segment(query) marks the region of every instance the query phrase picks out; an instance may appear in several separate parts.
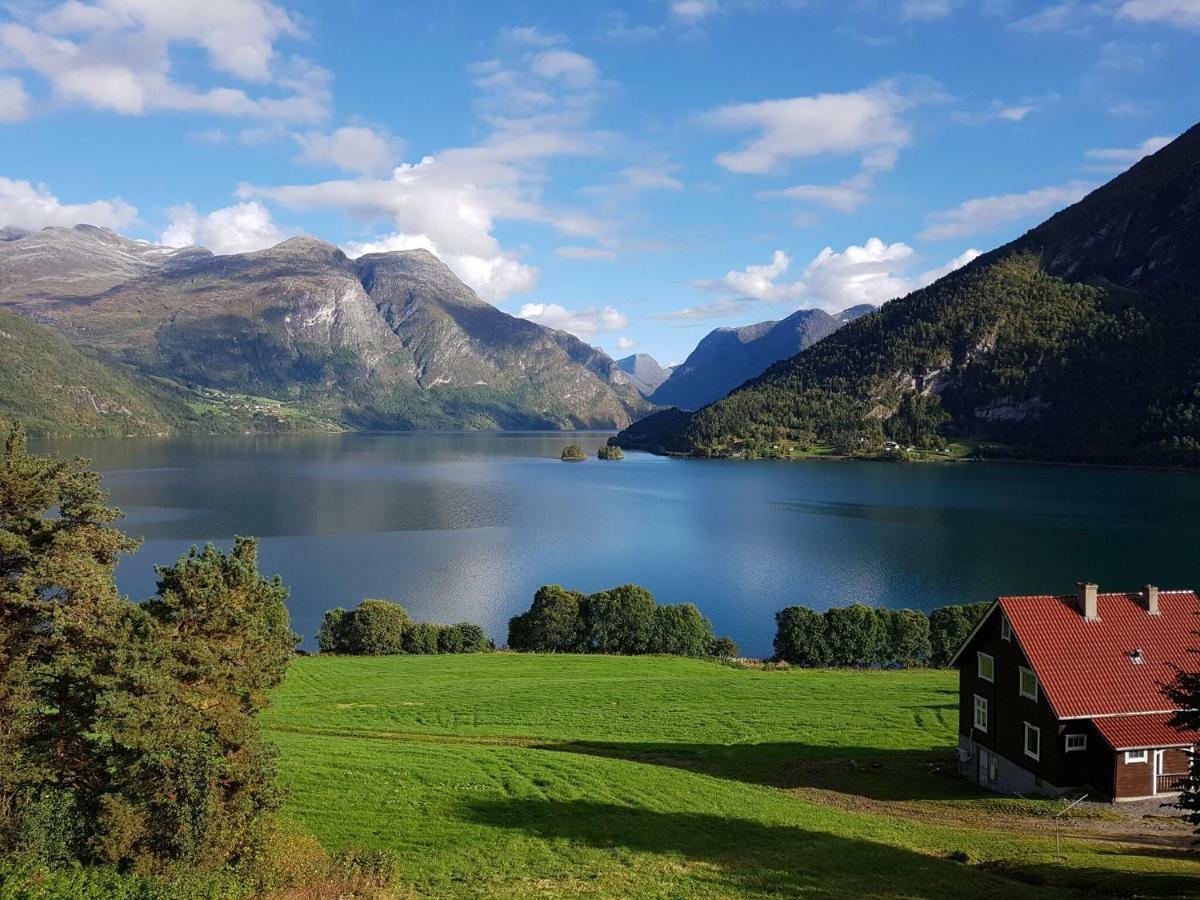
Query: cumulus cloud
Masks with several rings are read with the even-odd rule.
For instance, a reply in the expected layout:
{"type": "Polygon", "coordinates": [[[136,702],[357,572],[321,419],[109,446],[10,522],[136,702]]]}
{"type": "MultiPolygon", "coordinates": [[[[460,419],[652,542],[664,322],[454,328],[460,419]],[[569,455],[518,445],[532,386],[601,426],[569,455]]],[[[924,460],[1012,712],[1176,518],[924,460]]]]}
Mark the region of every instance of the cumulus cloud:
{"type": "Polygon", "coordinates": [[[591,107],[602,88],[594,62],[558,48],[539,52],[522,51],[513,58],[491,59],[470,68],[482,97],[477,107],[492,131],[475,146],[452,148],[394,167],[389,177],[365,177],[273,186],[245,185],[238,192],[244,199],[265,198],[292,210],[332,209],[369,222],[386,220],[391,223],[377,239],[347,246],[353,252],[423,246],[435,253],[484,298],[495,302],[536,285],[538,271],[501,246],[494,233],[501,220],[543,224],[572,239],[597,239],[611,230],[612,224],[579,212],[547,205],[541,198],[550,163],[556,159],[597,154],[606,146],[604,136],[587,129],[591,107]]]}
{"type": "Polygon", "coordinates": [[[729,105],[712,110],[703,118],[708,124],[722,129],[759,132],[738,150],[722,152],[716,161],[730,172],[764,174],[778,171],[794,160],[830,155],[860,154],[865,169],[886,169],[894,165],[897,153],[910,141],[910,131],[900,114],[939,95],[938,89],[930,83],[914,82],[908,89],[893,80],[858,91],[729,105]]]}
{"type": "Polygon", "coordinates": [[[539,269],[522,263],[513,254],[501,252],[483,256],[475,254],[448,252],[425,234],[394,233],[366,242],[349,242],[342,247],[352,259],[370,253],[424,249],[441,259],[457,276],[483,299],[492,302],[497,302],[517,293],[526,292],[535,288],[539,277],[539,269]]]}
{"type": "Polygon", "coordinates": [[[318,121],[326,115],[329,102],[328,73],[299,57],[282,58],[275,47],[279,40],[304,36],[295,18],[269,0],[175,0],[169,3],[152,0],[69,0],[49,7],[22,5],[12,7],[15,21],[0,25],[0,66],[33,71],[46,78],[57,100],[127,115],[139,115],[159,109],[291,121],[318,121]],[[180,45],[200,47],[213,74],[255,84],[255,92],[225,84],[202,88],[174,79],[172,51],[180,45]]]}
{"type": "Polygon", "coordinates": [[[300,159],[305,162],[320,165],[330,164],[348,171],[371,173],[386,171],[396,162],[403,149],[402,143],[388,133],[365,126],[355,125],[340,128],[328,133],[312,131],[293,135],[301,149],[300,159]]]}
{"type": "Polygon", "coordinates": [[[789,269],[793,259],[782,250],[775,250],[769,263],[761,265],[750,265],[742,270],[732,270],[720,279],[710,280],[698,280],[692,283],[701,290],[722,292],[740,299],[773,302],[797,297],[806,290],[803,282],[783,282],[779,280],[789,269]]]}
{"type": "Polygon", "coordinates": [[[1173,141],[1174,136],[1154,136],[1131,148],[1095,148],[1087,150],[1085,155],[1090,160],[1096,161],[1088,167],[1094,171],[1113,172],[1120,172],[1147,156],[1157,152],[1173,141]]]}
{"type": "Polygon", "coordinates": [[[82,223],[117,229],[127,226],[137,218],[137,209],[120,199],[109,199],[77,204],[63,203],[43,184],[34,185],[27,181],[10,179],[0,176],[0,226],[8,226],[28,230],[36,230],[51,226],[69,226],[82,223]]]}
{"type": "Polygon", "coordinates": [[[1041,217],[1061,209],[1079,200],[1091,190],[1093,185],[1080,181],[1073,181],[1066,184],[1017,193],[971,199],[953,208],[932,213],[929,217],[931,224],[920,233],[919,237],[925,240],[945,240],[992,232],[1006,225],[1033,217],[1041,217]]]}
{"type": "Polygon", "coordinates": [[[1158,23],[1184,29],[1200,29],[1200,0],[1127,0],[1117,9],[1117,17],[1131,21],[1145,23],[1158,23]]]}
{"type": "Polygon", "coordinates": [[[716,0],[672,0],[670,7],[671,16],[685,24],[695,24],[715,14],[721,9],[716,0]]]}
{"type": "Polygon", "coordinates": [[[628,350],[637,346],[637,342],[627,336],[623,335],[618,337],[615,343],[616,347],[621,350],[628,350]]]}
{"type": "Polygon", "coordinates": [[[909,274],[917,258],[914,249],[904,242],[887,243],[873,236],[861,246],[852,245],[839,252],[826,246],[805,267],[799,278],[790,282],[782,279],[791,267],[791,258],[782,250],[776,250],[770,264],[729,272],[723,279],[694,282],[699,289],[724,294],[710,302],[671,312],[651,315],[653,319],[682,322],[707,320],[741,314],[748,306],[760,303],[770,304],[803,298],[805,306],[835,312],[859,304],[878,305],[929,284],[980,256],[978,249],[967,250],[946,264],[917,274],[909,274]]]}
{"type": "Polygon", "coordinates": [[[612,306],[594,307],[577,310],[569,310],[559,304],[547,303],[528,303],[521,306],[517,316],[557,330],[566,331],[589,343],[597,334],[623,331],[629,324],[628,318],[612,306]]]}
{"type": "Polygon", "coordinates": [[[0,122],[12,122],[21,120],[27,117],[29,98],[20,79],[9,77],[0,77],[0,122]]]}
{"type": "Polygon", "coordinates": [[[168,212],[171,224],[159,235],[159,243],[171,247],[202,246],[219,255],[249,252],[272,247],[295,232],[278,227],[273,221],[270,211],[259,202],[242,202],[201,215],[190,203],[174,206],[168,212]]]}

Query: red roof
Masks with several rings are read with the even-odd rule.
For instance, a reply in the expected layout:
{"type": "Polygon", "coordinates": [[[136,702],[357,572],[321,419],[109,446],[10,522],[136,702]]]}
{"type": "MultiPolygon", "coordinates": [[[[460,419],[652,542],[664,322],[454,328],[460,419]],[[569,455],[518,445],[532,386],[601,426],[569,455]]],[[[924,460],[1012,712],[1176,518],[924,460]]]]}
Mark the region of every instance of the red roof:
{"type": "Polygon", "coordinates": [[[1095,719],[1093,723],[1104,739],[1115,750],[1174,747],[1189,747],[1200,742],[1200,732],[1189,729],[1178,729],[1170,726],[1171,713],[1160,714],[1104,717],[1095,719]]]}
{"type": "Polygon", "coordinates": [[[1163,693],[1163,687],[1174,679],[1177,667],[1194,670],[1200,663],[1200,600],[1194,591],[1161,591],[1158,598],[1159,615],[1149,615],[1140,594],[1108,593],[1097,596],[1097,619],[1088,621],[1080,612],[1074,595],[1001,597],[998,601],[1054,710],[1060,719],[1171,711],[1175,706],[1163,693]],[[1142,664],[1135,664],[1131,655],[1140,650],[1142,664]]]}

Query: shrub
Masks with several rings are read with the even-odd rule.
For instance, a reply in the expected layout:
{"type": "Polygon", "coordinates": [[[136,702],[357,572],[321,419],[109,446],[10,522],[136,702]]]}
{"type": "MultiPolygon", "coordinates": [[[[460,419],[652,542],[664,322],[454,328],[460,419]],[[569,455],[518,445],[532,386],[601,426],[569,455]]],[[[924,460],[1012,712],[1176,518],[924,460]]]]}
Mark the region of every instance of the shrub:
{"type": "Polygon", "coordinates": [[[558,585],[545,585],[538,590],[528,611],[509,620],[508,645],[511,650],[527,652],[583,652],[585,648],[582,635],[581,605],[585,596],[578,592],[567,590],[558,585]]]}
{"type": "Polygon", "coordinates": [[[346,641],[350,652],[365,655],[386,655],[404,652],[403,645],[405,634],[411,623],[407,612],[402,605],[384,600],[366,599],[345,619],[346,641]]]}
{"type": "Polygon", "coordinates": [[[944,606],[934,610],[929,616],[931,649],[930,662],[934,667],[946,667],[991,603],[985,602],[972,604],[944,606]]]}
{"type": "Polygon", "coordinates": [[[649,652],[694,657],[709,655],[715,639],[711,621],[704,617],[693,604],[659,605],[653,609],[653,621],[649,652]]]}
{"type": "Polygon", "coordinates": [[[837,666],[869,666],[883,662],[886,639],[886,633],[881,619],[873,609],[861,604],[854,604],[847,607],[833,607],[824,614],[825,634],[831,664],[837,666]]]}
{"type": "Polygon", "coordinates": [[[714,638],[710,651],[710,655],[716,657],[724,659],[731,659],[739,656],[739,648],[732,638],[725,636],[714,638]]]}
{"type": "Polygon", "coordinates": [[[425,622],[417,622],[409,624],[403,635],[402,648],[394,652],[418,655],[429,654],[435,654],[439,652],[439,637],[442,626],[425,622]]]}
{"type": "Polygon", "coordinates": [[[776,634],[774,640],[775,658],[797,665],[815,667],[828,665],[831,659],[825,633],[825,618],[818,613],[803,606],[790,606],[776,613],[776,634]]]}
{"type": "Polygon", "coordinates": [[[588,596],[581,605],[584,644],[590,652],[634,655],[648,652],[653,636],[655,600],[649,591],[638,585],[626,584],[588,596]]]}

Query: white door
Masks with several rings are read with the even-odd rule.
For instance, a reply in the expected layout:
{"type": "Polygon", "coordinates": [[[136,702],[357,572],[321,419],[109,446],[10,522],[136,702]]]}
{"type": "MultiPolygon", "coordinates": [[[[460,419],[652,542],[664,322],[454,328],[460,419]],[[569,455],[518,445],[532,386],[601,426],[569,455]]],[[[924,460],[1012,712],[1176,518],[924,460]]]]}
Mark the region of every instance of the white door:
{"type": "Polygon", "coordinates": [[[1154,750],[1152,753],[1153,766],[1152,764],[1152,794],[1158,794],[1159,777],[1163,774],[1165,750],[1154,750]]]}

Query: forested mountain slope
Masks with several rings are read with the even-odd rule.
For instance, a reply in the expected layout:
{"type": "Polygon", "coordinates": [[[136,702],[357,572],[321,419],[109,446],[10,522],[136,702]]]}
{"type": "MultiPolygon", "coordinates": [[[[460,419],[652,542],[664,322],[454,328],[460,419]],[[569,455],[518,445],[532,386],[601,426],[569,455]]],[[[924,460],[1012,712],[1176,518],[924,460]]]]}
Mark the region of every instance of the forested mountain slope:
{"type": "Polygon", "coordinates": [[[948,437],[979,437],[1001,442],[1030,457],[1084,461],[1200,464],[1200,129],[1198,125],[1158,152],[1029,233],[931,285],[862,318],[691,416],[673,412],[648,417],[620,434],[622,446],[704,455],[740,452],[786,455],[798,448],[829,445],[845,452],[872,451],[887,439],[933,447],[948,437]]]}

